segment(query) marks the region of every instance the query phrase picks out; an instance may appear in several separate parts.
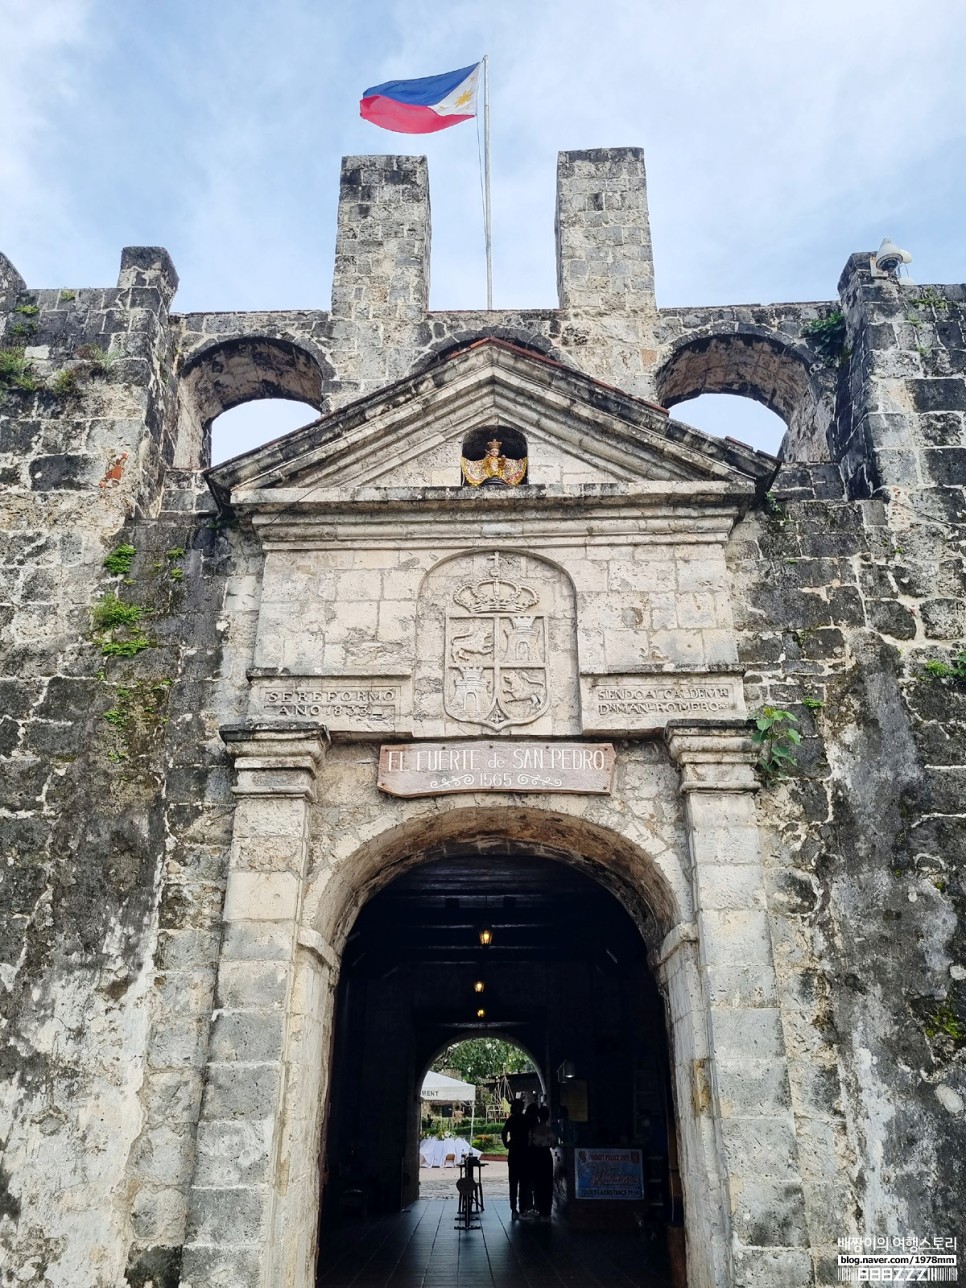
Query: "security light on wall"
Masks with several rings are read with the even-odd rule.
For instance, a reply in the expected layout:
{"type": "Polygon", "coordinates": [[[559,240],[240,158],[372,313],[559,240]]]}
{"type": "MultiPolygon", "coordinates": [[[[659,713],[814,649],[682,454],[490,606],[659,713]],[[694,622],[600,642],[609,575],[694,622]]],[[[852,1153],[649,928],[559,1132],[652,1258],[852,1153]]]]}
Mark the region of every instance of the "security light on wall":
{"type": "Polygon", "coordinates": [[[474,992],[478,994],[482,994],[485,989],[485,984],[483,980],[476,980],[473,985],[474,992]]]}
{"type": "Polygon", "coordinates": [[[564,1060],[557,1069],[557,1079],[558,1083],[573,1080],[576,1076],[576,1069],[573,1061],[569,1060],[564,1060]]]}
{"type": "Polygon", "coordinates": [[[493,938],[493,929],[487,925],[480,928],[478,934],[480,945],[486,947],[491,945],[493,938]]]}
{"type": "Polygon", "coordinates": [[[476,1012],[476,1017],[479,1019],[484,1019],[486,1014],[485,1008],[479,1007],[476,1012]]]}

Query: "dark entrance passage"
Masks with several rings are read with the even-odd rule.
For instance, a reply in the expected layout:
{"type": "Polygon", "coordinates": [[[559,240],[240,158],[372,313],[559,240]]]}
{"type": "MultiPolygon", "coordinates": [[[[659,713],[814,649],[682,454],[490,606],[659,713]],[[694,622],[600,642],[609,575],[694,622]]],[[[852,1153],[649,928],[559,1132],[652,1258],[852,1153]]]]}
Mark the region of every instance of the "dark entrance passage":
{"type": "MultiPolygon", "coordinates": [[[[568,1150],[560,1169],[553,1232],[619,1235],[643,1278],[606,1280],[613,1283],[669,1284],[661,1274],[668,1221],[680,1222],[663,1005],[648,967],[642,933],[621,902],[595,879],[564,862],[520,850],[502,842],[413,866],[373,896],[360,913],[345,948],[337,1001],[332,1086],[325,1159],[319,1284],[370,1282],[327,1278],[338,1248],[385,1215],[411,1208],[402,1225],[377,1225],[407,1266],[417,1254],[403,1252],[411,1236],[421,1248],[437,1205],[419,1201],[419,1092],[424,1074],[437,1053],[459,1039],[487,1034],[505,1037],[528,1052],[541,1074],[543,1097],[556,1121],[566,1107],[568,1150]],[[574,1155],[576,1148],[639,1148],[643,1162],[643,1193],[637,1202],[574,1200],[574,1155]]],[[[496,1230],[510,1210],[493,1201],[488,1208],[489,1237],[516,1247],[516,1238],[496,1230]]],[[[466,1283],[513,1285],[532,1282],[518,1277],[465,1279],[466,1283]]],[[[571,1279],[535,1278],[533,1283],[579,1282],[571,1279]]],[[[502,1251],[491,1264],[510,1266],[502,1251]]],[[[370,1235],[362,1233],[359,1248],[370,1246],[370,1235]]],[[[457,1282],[442,1276],[424,1282],[457,1282]]]]}
{"type": "Polygon", "coordinates": [[[330,1237],[326,1249],[326,1261],[318,1280],[320,1288],[583,1288],[666,1288],[668,1282],[664,1253],[647,1234],[642,1240],[603,1233],[573,1232],[563,1221],[551,1227],[525,1227],[511,1223],[508,1201],[488,1202],[479,1230],[460,1232],[454,1228],[455,1201],[421,1200],[401,1214],[348,1224],[330,1237]]]}

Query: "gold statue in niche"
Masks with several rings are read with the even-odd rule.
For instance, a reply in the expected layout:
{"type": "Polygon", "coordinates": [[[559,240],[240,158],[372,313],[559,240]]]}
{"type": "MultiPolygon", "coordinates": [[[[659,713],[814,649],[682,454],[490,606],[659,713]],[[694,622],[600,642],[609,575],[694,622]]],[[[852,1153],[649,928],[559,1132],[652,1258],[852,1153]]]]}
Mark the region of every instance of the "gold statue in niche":
{"type": "Polygon", "coordinates": [[[502,445],[501,440],[493,439],[488,442],[486,455],[480,460],[472,460],[461,456],[461,467],[464,481],[471,486],[478,487],[490,481],[500,482],[511,487],[518,486],[523,480],[527,471],[528,458],[512,459],[501,454],[502,445]]]}

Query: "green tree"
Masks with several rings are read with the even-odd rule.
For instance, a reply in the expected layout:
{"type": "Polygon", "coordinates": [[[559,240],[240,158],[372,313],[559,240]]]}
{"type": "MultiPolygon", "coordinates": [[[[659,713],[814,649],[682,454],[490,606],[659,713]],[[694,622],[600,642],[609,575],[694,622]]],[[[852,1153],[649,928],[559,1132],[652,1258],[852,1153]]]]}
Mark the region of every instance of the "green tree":
{"type": "Polygon", "coordinates": [[[535,1070],[531,1060],[521,1049],[504,1040],[489,1037],[464,1040],[447,1048],[432,1065],[433,1071],[455,1070],[463,1080],[477,1085],[505,1073],[526,1073],[535,1070]]]}

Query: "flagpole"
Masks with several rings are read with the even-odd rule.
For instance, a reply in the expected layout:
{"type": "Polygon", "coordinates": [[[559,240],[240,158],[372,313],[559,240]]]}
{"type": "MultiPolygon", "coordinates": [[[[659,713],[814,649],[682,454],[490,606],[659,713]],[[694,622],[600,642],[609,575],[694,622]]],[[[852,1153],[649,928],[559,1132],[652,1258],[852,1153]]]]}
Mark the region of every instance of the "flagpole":
{"type": "Polygon", "coordinates": [[[486,262],[487,296],[486,308],[491,311],[493,307],[492,272],[492,226],[491,217],[490,148],[490,118],[488,54],[483,56],[484,110],[484,226],[486,262]]]}

